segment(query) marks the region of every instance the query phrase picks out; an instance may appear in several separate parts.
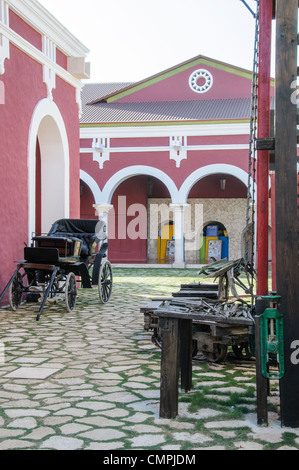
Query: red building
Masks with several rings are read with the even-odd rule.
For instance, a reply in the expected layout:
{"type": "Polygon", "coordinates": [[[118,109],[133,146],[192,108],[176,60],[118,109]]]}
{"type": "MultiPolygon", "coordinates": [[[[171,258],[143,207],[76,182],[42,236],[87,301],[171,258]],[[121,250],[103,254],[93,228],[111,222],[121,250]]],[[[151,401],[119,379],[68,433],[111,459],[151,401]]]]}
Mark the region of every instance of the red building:
{"type": "Polygon", "coordinates": [[[182,266],[187,262],[197,263],[206,261],[208,252],[206,227],[217,226],[216,238],[222,239],[222,254],[234,258],[244,256],[248,246],[246,224],[252,73],[246,70],[202,56],[199,56],[137,83],[86,84],[82,92],[83,110],[80,133],[81,141],[81,217],[94,217],[94,206],[99,216],[108,216],[110,246],[109,257],[112,261],[128,263],[165,259],[165,245],[161,248],[161,239],[164,225],[171,225],[170,240],[174,234],[174,252],[166,254],[175,257],[175,266],[182,266]],[[169,217],[155,213],[163,203],[167,204],[169,217]],[[202,211],[203,227],[194,227],[194,219],[199,218],[200,207],[202,211]],[[158,226],[153,228],[153,220],[158,221],[158,226]],[[207,245],[200,248],[203,239],[207,245]]]}
{"type": "Polygon", "coordinates": [[[81,78],[88,78],[88,66],[85,61],[88,50],[44,8],[35,0],[0,0],[0,133],[1,155],[0,192],[1,250],[0,291],[8,281],[14,271],[14,261],[23,258],[24,243],[30,243],[32,232],[47,232],[55,220],[64,217],[78,217],[80,213],[79,170],[79,115],[81,108],[81,78]]]}

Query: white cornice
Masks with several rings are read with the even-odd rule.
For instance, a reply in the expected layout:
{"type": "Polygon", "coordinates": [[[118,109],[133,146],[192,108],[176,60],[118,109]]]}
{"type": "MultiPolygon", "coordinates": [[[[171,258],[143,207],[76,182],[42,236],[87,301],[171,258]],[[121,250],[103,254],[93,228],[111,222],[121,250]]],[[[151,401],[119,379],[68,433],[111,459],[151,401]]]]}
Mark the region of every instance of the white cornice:
{"type": "MultiPolygon", "coordinates": [[[[249,144],[222,144],[224,145],[218,144],[220,145],[189,145],[185,147],[185,151],[216,151],[223,150],[221,151],[234,150],[249,150],[249,144]]],[[[162,146],[160,147],[114,147],[107,149],[105,149],[111,153],[128,153],[130,154],[135,153],[139,153],[146,152],[144,153],[159,152],[166,152],[170,150],[172,146],[162,146]]],[[[93,152],[92,148],[81,148],[80,151],[81,154],[90,154],[93,152]]]]}
{"type": "Polygon", "coordinates": [[[43,35],[45,35],[54,42],[59,49],[68,56],[79,57],[86,57],[90,50],[85,46],[71,33],[45,8],[36,0],[6,0],[9,7],[12,10],[31,26],[43,35]]]}
{"type": "Polygon", "coordinates": [[[184,124],[178,125],[145,126],[133,126],[123,127],[119,126],[103,127],[100,126],[96,127],[80,127],[80,139],[88,139],[96,137],[124,138],[145,137],[170,137],[174,135],[201,136],[240,135],[249,135],[250,129],[249,123],[242,123],[204,124],[188,125],[184,124]]]}

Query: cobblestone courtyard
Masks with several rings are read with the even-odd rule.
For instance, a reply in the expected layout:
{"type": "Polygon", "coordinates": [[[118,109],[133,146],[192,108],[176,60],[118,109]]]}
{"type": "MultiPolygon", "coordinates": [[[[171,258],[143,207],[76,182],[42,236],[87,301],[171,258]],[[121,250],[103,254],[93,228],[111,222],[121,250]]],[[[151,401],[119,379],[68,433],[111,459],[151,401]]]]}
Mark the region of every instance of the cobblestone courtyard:
{"type": "Polygon", "coordinates": [[[0,337],[3,353],[0,357],[0,450],[16,449],[101,450],[148,450],[245,449],[253,450],[274,449],[299,449],[299,430],[281,428],[278,413],[279,400],[276,383],[272,384],[272,395],[269,400],[270,427],[266,428],[256,426],[255,361],[239,362],[231,354],[222,365],[193,361],[193,391],[186,395],[179,393],[179,417],[174,420],[159,419],[160,350],[151,343],[151,333],[145,331],[140,307],[153,296],[168,295],[179,289],[180,283],[197,281],[196,270],[148,269],[126,269],[114,268],[114,290],[110,303],[100,306],[96,290],[79,290],[76,309],[72,314],[66,312],[63,302],[46,306],[40,322],[35,321],[38,305],[24,304],[16,314],[4,308],[0,310],[0,337]]]}

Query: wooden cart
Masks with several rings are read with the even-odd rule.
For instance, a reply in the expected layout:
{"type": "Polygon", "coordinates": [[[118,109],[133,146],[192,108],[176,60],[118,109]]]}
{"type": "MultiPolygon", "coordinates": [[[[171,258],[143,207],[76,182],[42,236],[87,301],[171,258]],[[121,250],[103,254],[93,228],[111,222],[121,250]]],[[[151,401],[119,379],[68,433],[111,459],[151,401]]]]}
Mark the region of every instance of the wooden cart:
{"type": "Polygon", "coordinates": [[[250,294],[250,286],[244,284],[240,279],[240,265],[245,272],[246,268],[242,260],[229,262],[225,261],[213,263],[199,272],[218,278],[219,283],[200,283],[182,284],[179,291],[173,293],[171,297],[157,297],[139,309],[144,316],[144,330],[153,331],[152,342],[162,348],[161,329],[158,318],[157,311],[165,311],[181,313],[198,313],[193,320],[192,332],[193,342],[192,346],[193,356],[200,355],[210,361],[215,362],[220,362],[226,359],[229,345],[239,359],[250,359],[252,355],[251,340],[254,333],[254,320],[251,306],[238,295],[236,289],[236,284],[245,289],[246,295],[250,294]],[[229,289],[234,293],[234,300],[230,301],[229,296],[229,289]]]}

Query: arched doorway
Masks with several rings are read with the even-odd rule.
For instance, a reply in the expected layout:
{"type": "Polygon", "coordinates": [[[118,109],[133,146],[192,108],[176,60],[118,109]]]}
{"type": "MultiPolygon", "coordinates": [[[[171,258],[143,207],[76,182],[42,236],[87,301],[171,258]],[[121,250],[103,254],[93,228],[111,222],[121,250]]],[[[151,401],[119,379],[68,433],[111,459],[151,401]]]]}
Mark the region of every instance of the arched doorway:
{"type": "Polygon", "coordinates": [[[225,226],[220,222],[216,220],[212,220],[204,225],[203,230],[201,243],[200,250],[200,263],[204,264],[209,263],[213,261],[218,261],[222,259],[229,259],[229,238],[227,230],[225,226]]]}
{"type": "Polygon", "coordinates": [[[109,210],[108,217],[109,249],[109,258],[115,263],[138,263],[157,262],[157,245],[159,228],[157,222],[152,229],[151,214],[156,222],[156,214],[155,210],[162,202],[166,205],[178,201],[178,190],[171,178],[165,173],[153,167],[139,165],[125,168],[114,174],[106,183],[101,193],[99,205],[111,204],[114,208],[109,210]]]}
{"type": "Polygon", "coordinates": [[[29,195],[29,221],[28,225],[29,231],[29,241],[33,232],[38,232],[47,233],[55,220],[69,217],[69,151],[68,140],[64,123],[59,110],[55,103],[46,99],[40,101],[33,114],[29,135],[28,156],[28,169],[29,179],[28,183],[29,195]]]}
{"type": "Polygon", "coordinates": [[[108,213],[109,257],[114,263],[138,263],[157,262],[158,254],[158,242],[160,223],[158,212],[162,200],[164,206],[169,207],[169,202],[171,202],[169,191],[163,183],[155,177],[147,175],[134,175],[120,182],[114,191],[111,199],[111,203],[113,207],[108,213]]]}
{"type": "Polygon", "coordinates": [[[242,247],[242,235],[246,221],[247,195],[247,187],[245,183],[245,172],[241,173],[236,170],[230,175],[227,170],[235,168],[228,165],[215,165],[211,167],[199,169],[189,180],[192,184],[187,192],[187,186],[184,182],[180,191],[185,187],[185,196],[193,214],[196,207],[202,207],[202,228],[199,240],[199,244],[194,251],[186,250],[186,260],[191,263],[198,262],[202,264],[210,262],[212,258],[221,259],[237,259],[241,257],[242,247]],[[209,256],[209,243],[211,252],[214,248],[214,256],[209,256]],[[210,234],[206,233],[208,226],[210,234]],[[224,172],[220,172],[221,168],[224,172]]]}

